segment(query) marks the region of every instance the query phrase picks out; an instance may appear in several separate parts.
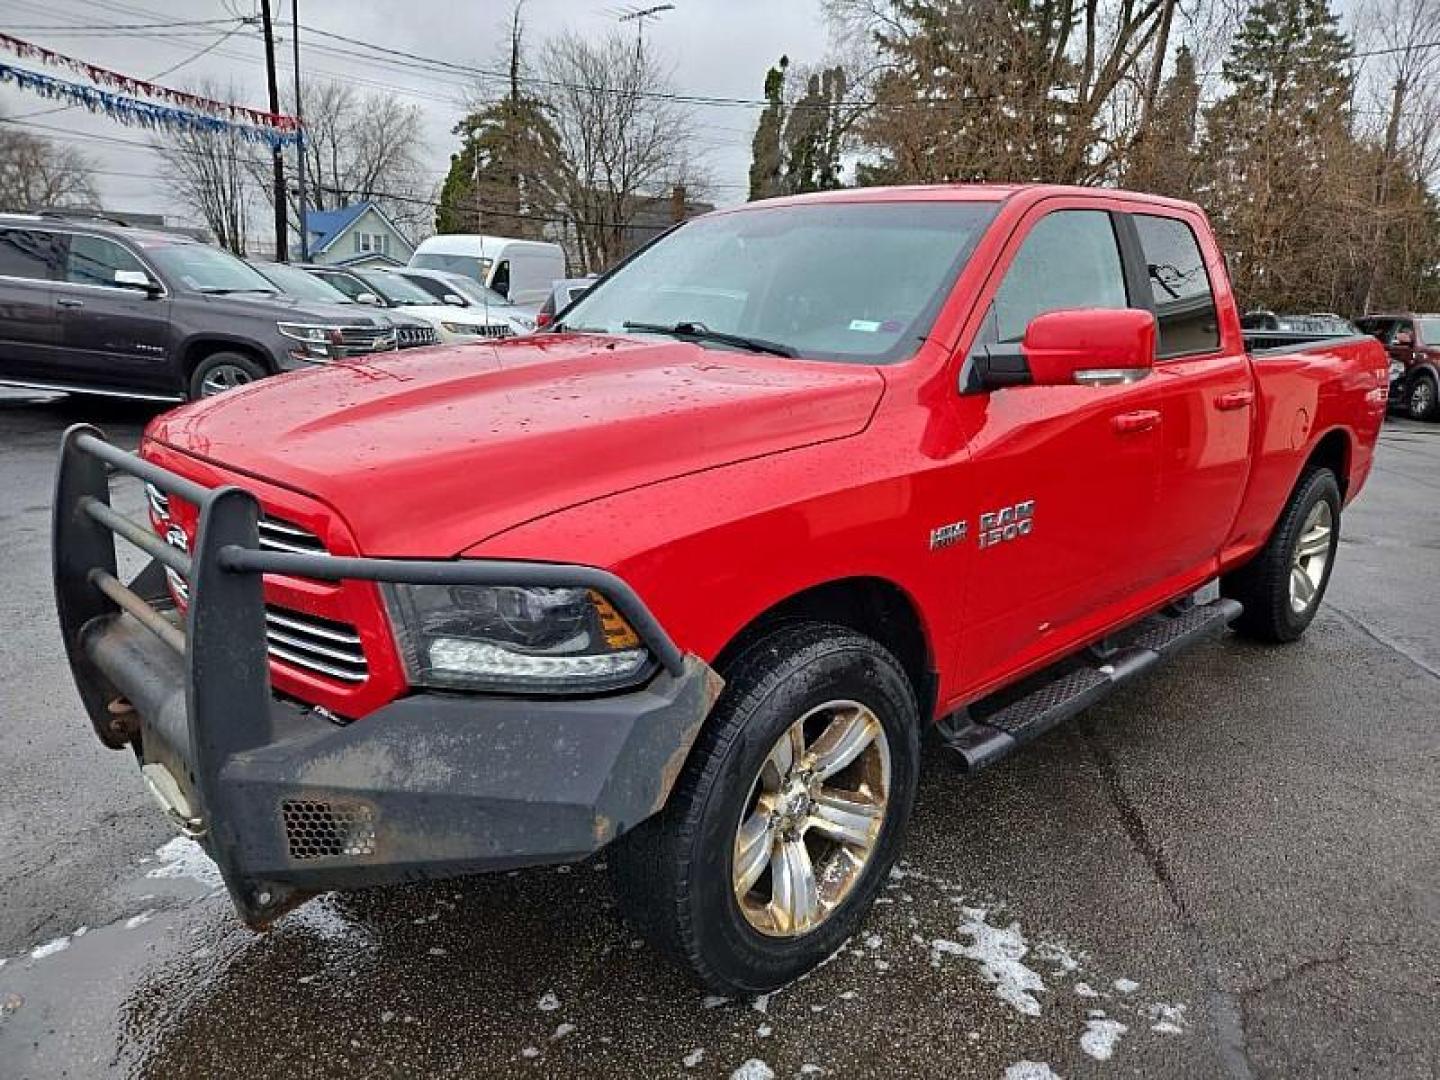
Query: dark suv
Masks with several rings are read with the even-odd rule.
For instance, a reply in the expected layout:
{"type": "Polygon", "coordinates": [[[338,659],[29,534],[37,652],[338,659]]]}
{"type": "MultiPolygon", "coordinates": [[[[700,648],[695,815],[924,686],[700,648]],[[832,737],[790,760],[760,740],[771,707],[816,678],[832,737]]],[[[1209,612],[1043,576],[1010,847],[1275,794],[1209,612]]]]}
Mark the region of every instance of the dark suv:
{"type": "Polygon", "coordinates": [[[283,296],[269,281],[232,254],[177,234],[143,230],[96,219],[41,215],[0,214],[0,384],[159,400],[205,397],[269,374],[396,348],[396,332],[384,315],[283,296]]]}
{"type": "Polygon", "coordinates": [[[1362,332],[1374,336],[1384,344],[1390,357],[1391,402],[1416,420],[1440,419],[1440,315],[1394,313],[1371,315],[1355,320],[1362,332]]]}

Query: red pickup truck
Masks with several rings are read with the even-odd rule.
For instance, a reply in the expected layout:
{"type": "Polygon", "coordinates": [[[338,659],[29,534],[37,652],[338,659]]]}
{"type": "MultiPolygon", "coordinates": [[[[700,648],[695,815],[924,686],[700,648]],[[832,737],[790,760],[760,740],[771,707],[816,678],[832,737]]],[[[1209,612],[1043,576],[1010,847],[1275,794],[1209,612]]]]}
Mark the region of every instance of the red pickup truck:
{"type": "Polygon", "coordinates": [[[754,204],[689,221],[620,265],[563,314],[552,332],[486,346],[378,356],[272,379],[159,416],[131,456],[83,426],[66,434],[57,484],[54,547],[58,610],[78,687],[100,740],[133,751],[165,812],[216,859],[241,917],[258,928],[318,891],[578,860],[605,846],[628,919],[720,993],[761,993],[828,957],[858,925],[896,856],[915,794],[921,728],[933,726],[967,769],[989,765],[1190,642],[1227,626],[1273,643],[1296,640],[1314,617],[1334,562],[1342,510],[1368,476],[1388,393],[1385,350],[1370,337],[1246,344],[1219,249],[1196,206],[1137,194],[1040,186],[858,189],[754,204]],[[109,506],[110,473],[145,481],[150,522],[134,522],[109,506]],[[153,559],[130,584],[117,579],[116,534],[153,559]]]}

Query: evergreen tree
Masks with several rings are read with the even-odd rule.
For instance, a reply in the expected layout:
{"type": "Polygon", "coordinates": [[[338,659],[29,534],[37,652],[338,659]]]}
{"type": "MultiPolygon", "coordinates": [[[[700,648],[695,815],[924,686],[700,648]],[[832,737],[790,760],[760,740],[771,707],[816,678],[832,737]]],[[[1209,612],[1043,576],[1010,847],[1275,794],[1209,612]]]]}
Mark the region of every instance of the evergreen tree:
{"type": "Polygon", "coordinates": [[[1194,56],[1187,46],[1182,45],[1175,55],[1173,72],[1161,87],[1146,127],[1137,134],[1122,172],[1125,187],[1188,200],[1193,197],[1197,163],[1198,107],[1200,90],[1194,56]]]}
{"type": "Polygon", "coordinates": [[[563,158],[558,135],[543,102],[523,92],[520,75],[522,27],[518,3],[512,15],[509,61],[508,95],[467,115],[452,130],[462,138],[462,150],[452,155],[450,167],[441,189],[434,225],[438,233],[491,231],[520,238],[541,238],[555,219],[557,205],[556,182],[563,158]]]}
{"type": "Polygon", "coordinates": [[[808,77],[805,94],[791,107],[785,127],[784,140],[786,155],[785,188],[790,194],[833,189],[840,186],[840,149],[844,131],[843,105],[846,88],[844,68],[838,65],[808,77]]]}
{"type": "Polygon", "coordinates": [[[1318,301],[1311,265],[1334,259],[1338,226],[1347,224],[1353,177],[1363,155],[1350,129],[1350,46],[1326,0],[1253,0],[1222,70],[1232,90],[1205,113],[1201,194],[1230,253],[1233,277],[1243,305],[1305,309],[1318,301]]]}
{"type": "Polygon", "coordinates": [[[768,104],[761,114],[752,144],[752,161],[749,173],[749,200],[763,199],[783,193],[783,166],[784,162],[781,137],[786,111],[783,97],[785,74],[789,61],[787,56],[782,55],[777,65],[768,70],[764,86],[764,93],[768,104]]]}

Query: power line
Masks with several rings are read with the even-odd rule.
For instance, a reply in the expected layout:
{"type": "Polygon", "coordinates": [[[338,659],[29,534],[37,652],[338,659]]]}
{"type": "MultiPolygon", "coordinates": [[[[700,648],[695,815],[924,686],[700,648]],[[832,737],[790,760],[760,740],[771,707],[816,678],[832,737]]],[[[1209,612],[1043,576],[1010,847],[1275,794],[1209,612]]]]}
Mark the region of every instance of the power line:
{"type": "MultiPolygon", "coordinates": [[[[232,16],[231,18],[130,24],[110,24],[103,27],[107,32],[116,31],[131,31],[187,27],[212,26],[245,21],[232,16]]],[[[74,24],[62,25],[51,24],[47,25],[32,25],[10,26],[6,28],[6,32],[31,32],[36,31],[93,34],[96,28],[80,26],[74,24]]]]}

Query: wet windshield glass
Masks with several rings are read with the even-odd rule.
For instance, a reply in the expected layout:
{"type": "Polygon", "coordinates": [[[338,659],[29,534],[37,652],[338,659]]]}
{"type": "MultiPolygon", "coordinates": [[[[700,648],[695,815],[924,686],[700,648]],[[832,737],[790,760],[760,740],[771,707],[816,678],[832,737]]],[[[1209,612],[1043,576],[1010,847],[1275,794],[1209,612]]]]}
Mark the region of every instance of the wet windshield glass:
{"type": "Polygon", "coordinates": [[[422,305],[433,305],[438,302],[429,293],[398,275],[364,271],[354,274],[370,288],[390,303],[399,306],[422,305]]]}
{"type": "Polygon", "coordinates": [[[337,304],[354,304],[352,299],[325,281],[299,268],[281,264],[266,264],[256,269],[285,294],[307,300],[337,304]]]}
{"type": "Polygon", "coordinates": [[[880,363],[909,355],[924,336],[976,240],[995,213],[995,202],[926,202],[828,203],[751,209],[699,219],[684,226],[635,257],[581,297],[567,313],[558,329],[614,333],[627,333],[626,323],[678,328],[682,337],[730,348],[724,338],[743,337],[805,357],[880,363]]]}
{"type": "Polygon", "coordinates": [[[198,243],[180,243],[148,247],[146,252],[166,275],[192,290],[207,293],[254,292],[274,294],[279,291],[273,284],[239,258],[223,250],[198,243]]]}

